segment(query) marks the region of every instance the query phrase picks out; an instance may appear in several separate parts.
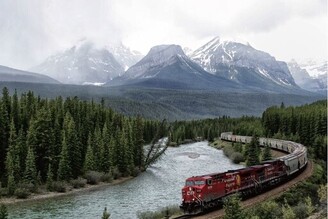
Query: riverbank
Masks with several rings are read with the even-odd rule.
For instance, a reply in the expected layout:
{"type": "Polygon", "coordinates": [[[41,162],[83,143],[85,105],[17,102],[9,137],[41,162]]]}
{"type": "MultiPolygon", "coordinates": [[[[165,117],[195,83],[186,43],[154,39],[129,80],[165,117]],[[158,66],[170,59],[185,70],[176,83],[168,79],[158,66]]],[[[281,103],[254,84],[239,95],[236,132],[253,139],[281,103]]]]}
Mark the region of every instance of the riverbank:
{"type": "Polygon", "coordinates": [[[126,177],[114,180],[110,183],[108,183],[102,182],[96,185],[94,185],[86,184],[85,187],[76,189],[72,188],[68,191],[64,193],[54,192],[46,192],[39,194],[34,194],[30,195],[27,199],[19,199],[12,197],[9,198],[5,197],[6,198],[2,197],[0,199],[0,204],[10,205],[12,204],[16,204],[24,202],[36,202],[49,199],[54,199],[54,198],[67,196],[81,194],[88,192],[95,191],[102,189],[106,187],[116,185],[127,181],[133,178],[134,177],[126,177]]]}

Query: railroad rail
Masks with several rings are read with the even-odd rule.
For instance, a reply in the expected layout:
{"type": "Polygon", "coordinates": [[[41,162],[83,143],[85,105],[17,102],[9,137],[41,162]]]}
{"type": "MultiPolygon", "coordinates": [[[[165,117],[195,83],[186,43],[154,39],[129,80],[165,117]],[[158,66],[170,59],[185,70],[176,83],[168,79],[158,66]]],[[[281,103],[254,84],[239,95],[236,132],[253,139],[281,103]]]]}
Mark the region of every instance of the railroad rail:
{"type": "MultiPolygon", "coordinates": [[[[222,173],[215,173],[199,176],[194,176],[187,179],[185,187],[182,190],[183,201],[180,207],[189,214],[181,216],[191,218],[190,213],[200,212],[204,213],[211,209],[221,206],[225,198],[234,193],[239,193],[244,197],[251,197],[257,195],[255,199],[261,199],[258,197],[276,190],[274,188],[285,188],[284,185],[288,185],[300,176],[312,175],[312,164],[308,165],[307,149],[301,144],[295,142],[269,138],[259,138],[260,145],[269,147],[276,150],[284,151],[288,154],[269,161],[265,161],[259,165],[252,166],[236,170],[233,170],[222,173]],[[304,170],[308,171],[308,175],[301,174],[304,170]],[[258,196],[259,192],[262,195],[258,196]]],[[[251,143],[252,137],[247,136],[233,135],[232,132],[221,133],[221,140],[234,142],[251,143]]],[[[205,216],[195,217],[197,218],[208,218],[205,216]]]]}

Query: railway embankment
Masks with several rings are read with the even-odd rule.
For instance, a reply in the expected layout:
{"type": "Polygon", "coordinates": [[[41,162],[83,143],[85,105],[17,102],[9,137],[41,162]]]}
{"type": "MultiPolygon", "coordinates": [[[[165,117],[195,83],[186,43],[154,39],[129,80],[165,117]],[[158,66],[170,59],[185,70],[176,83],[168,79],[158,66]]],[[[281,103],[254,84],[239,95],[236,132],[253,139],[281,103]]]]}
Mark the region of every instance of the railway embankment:
{"type": "MultiPolygon", "coordinates": [[[[256,205],[265,201],[271,200],[279,196],[293,187],[298,183],[299,183],[307,179],[313,174],[314,168],[313,162],[309,161],[304,171],[300,174],[294,178],[287,182],[271,190],[254,197],[253,197],[242,202],[241,205],[244,208],[248,208],[256,205]]],[[[221,210],[214,211],[208,214],[200,216],[193,217],[193,218],[198,219],[219,219],[223,218],[224,214],[224,209],[219,209],[221,210]]]]}

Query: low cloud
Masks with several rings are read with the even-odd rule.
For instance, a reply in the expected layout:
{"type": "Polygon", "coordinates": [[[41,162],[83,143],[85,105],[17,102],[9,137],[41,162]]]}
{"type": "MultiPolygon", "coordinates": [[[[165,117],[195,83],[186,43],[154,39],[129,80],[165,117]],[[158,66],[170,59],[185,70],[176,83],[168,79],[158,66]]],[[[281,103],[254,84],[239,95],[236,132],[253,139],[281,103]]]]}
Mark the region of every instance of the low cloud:
{"type": "MultiPolygon", "coordinates": [[[[240,0],[205,0],[201,1],[193,0],[160,0],[156,1],[150,0],[96,0],[92,1],[86,0],[51,0],[47,1],[39,0],[22,1],[18,0],[0,0],[0,64],[25,69],[37,64],[55,52],[72,46],[82,38],[90,39],[100,45],[117,43],[121,40],[133,49],[146,53],[151,46],[162,43],[180,43],[184,46],[194,47],[214,36],[220,35],[232,37],[255,36],[268,36],[294,19],[305,20],[327,20],[327,0],[240,0]]],[[[323,21],[324,25],[319,32],[326,37],[327,33],[327,21],[323,21]]],[[[274,39],[268,39],[274,44],[274,39]]],[[[321,44],[326,45],[326,41],[321,44]]]]}

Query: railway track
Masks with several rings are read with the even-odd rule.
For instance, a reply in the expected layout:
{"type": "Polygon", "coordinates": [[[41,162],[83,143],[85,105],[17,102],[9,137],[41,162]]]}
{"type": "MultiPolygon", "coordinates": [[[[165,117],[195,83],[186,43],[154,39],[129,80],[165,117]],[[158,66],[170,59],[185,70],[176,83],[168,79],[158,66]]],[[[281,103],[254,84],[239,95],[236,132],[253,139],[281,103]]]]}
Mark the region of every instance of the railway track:
{"type": "MultiPolygon", "coordinates": [[[[312,175],[313,171],[313,163],[309,160],[305,170],[300,174],[294,178],[279,186],[271,190],[254,197],[250,198],[246,200],[241,203],[242,207],[245,208],[250,207],[258,203],[274,198],[278,196],[289,189],[291,187],[296,185],[297,183],[302,181],[308,178],[312,175]]],[[[206,219],[218,219],[224,216],[224,211],[225,210],[222,209],[215,211],[209,213],[205,215],[192,217],[187,217],[185,218],[206,219]]]]}
{"type": "Polygon", "coordinates": [[[177,217],[171,218],[174,219],[185,219],[192,218],[192,216],[186,215],[182,215],[177,217]]]}
{"type": "MultiPolygon", "coordinates": [[[[254,197],[248,199],[242,202],[241,204],[243,208],[247,208],[252,206],[258,203],[274,198],[278,196],[289,189],[291,187],[296,185],[297,183],[302,181],[310,177],[313,173],[313,163],[309,160],[305,170],[300,174],[294,178],[279,186],[269,191],[263,193],[254,197]]],[[[183,215],[176,217],[170,219],[186,219],[190,218],[199,219],[218,219],[223,217],[224,215],[224,210],[222,209],[218,209],[220,210],[213,211],[207,214],[199,216],[189,215],[183,215]]]]}

